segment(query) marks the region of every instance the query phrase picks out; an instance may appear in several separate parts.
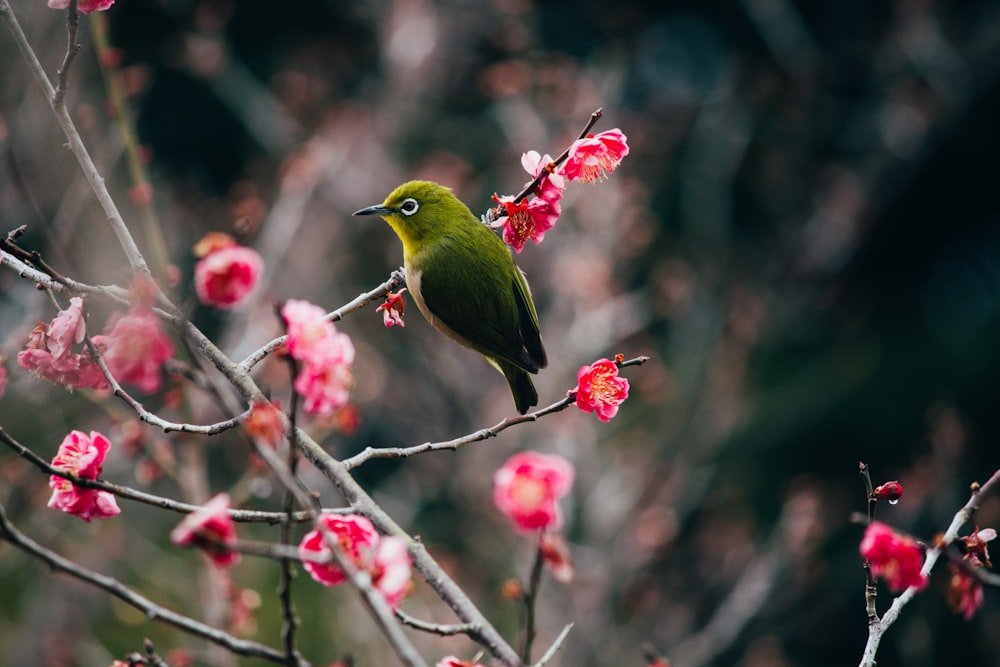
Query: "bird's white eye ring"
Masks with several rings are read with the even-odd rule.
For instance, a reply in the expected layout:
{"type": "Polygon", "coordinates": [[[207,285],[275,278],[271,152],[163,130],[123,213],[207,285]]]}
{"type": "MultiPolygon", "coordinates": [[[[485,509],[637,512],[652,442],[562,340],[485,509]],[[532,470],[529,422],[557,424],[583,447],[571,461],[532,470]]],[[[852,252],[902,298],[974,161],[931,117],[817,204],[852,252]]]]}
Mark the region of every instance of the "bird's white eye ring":
{"type": "Polygon", "coordinates": [[[411,198],[405,199],[400,207],[400,211],[406,216],[410,216],[417,212],[419,208],[419,204],[415,199],[411,198]]]}

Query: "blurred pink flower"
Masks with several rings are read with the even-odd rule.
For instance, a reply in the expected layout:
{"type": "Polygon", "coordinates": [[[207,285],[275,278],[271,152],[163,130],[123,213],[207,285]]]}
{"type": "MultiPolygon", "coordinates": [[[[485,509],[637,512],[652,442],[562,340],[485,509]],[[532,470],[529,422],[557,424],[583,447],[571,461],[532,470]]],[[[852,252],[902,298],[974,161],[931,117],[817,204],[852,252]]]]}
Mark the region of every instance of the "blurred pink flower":
{"type": "Polygon", "coordinates": [[[281,308],[288,332],[287,347],[292,357],[303,363],[293,387],[304,399],[304,408],[308,413],[327,416],[347,404],[353,379],[351,368],[355,353],[353,344],[347,335],[338,332],[332,323],[326,320],[323,310],[305,301],[290,300],[281,308]]]}
{"type": "Polygon", "coordinates": [[[951,575],[947,592],[947,598],[949,605],[956,613],[960,613],[966,620],[971,620],[984,603],[984,593],[982,584],[970,574],[962,569],[957,563],[949,563],[949,568],[951,575]]]}
{"type": "MultiPolygon", "coordinates": [[[[52,461],[52,466],[83,479],[96,480],[102,471],[102,465],[111,444],[105,436],[93,430],[89,436],[81,431],[74,430],[65,437],[52,461]]],[[[82,488],[74,485],[71,481],[57,475],[51,475],[49,484],[53,491],[48,506],[76,516],[89,523],[93,518],[108,518],[118,515],[121,511],[113,494],[103,490],[82,488]]]]}
{"type": "MultiPolygon", "coordinates": [[[[108,323],[105,337],[99,339],[105,347],[103,357],[112,375],[120,382],[138,386],[144,393],[154,393],[161,387],[161,366],[174,355],[174,347],[157,317],[151,310],[140,307],[132,307],[126,316],[117,312],[108,323]]],[[[100,337],[94,337],[96,343],[100,337]]]]}
{"type": "Polygon", "coordinates": [[[75,296],[67,309],[59,312],[50,324],[40,323],[30,333],[26,349],[18,353],[17,360],[18,364],[37,378],[58,383],[70,388],[85,388],[104,389],[108,387],[106,380],[99,368],[91,359],[88,352],[74,352],[71,347],[82,342],[85,332],[81,299],[75,296]]]}
{"type": "Polygon", "coordinates": [[[281,314],[285,322],[287,333],[287,341],[286,346],[290,355],[294,358],[301,361],[309,361],[313,357],[319,358],[325,356],[323,351],[329,340],[337,335],[333,323],[326,320],[324,310],[317,306],[303,300],[289,299],[282,307],[281,314]]]}
{"type": "Polygon", "coordinates": [[[545,233],[553,227],[561,212],[558,202],[551,202],[538,197],[515,204],[511,196],[501,196],[494,194],[492,198],[504,209],[505,213],[499,217],[493,227],[503,226],[503,240],[514,249],[515,253],[520,253],[529,239],[537,245],[544,239],[545,233]]]}
{"type": "Polygon", "coordinates": [[[81,297],[72,297],[70,301],[70,305],[67,309],[60,311],[48,326],[46,346],[54,358],[61,359],[70,354],[72,345],[81,343],[85,337],[86,329],[83,312],[81,297]]]}
{"type": "MultiPolygon", "coordinates": [[[[366,569],[371,562],[378,544],[379,536],[370,520],[360,515],[346,515],[324,514],[320,519],[325,528],[335,536],[342,555],[358,569],[366,569]]],[[[336,586],[347,580],[346,575],[336,563],[320,529],[314,529],[305,534],[299,546],[299,552],[303,559],[303,566],[316,581],[327,586],[336,586]],[[323,563],[311,562],[317,558],[330,560],[323,563]]]]}
{"type": "Polygon", "coordinates": [[[567,584],[572,582],[575,572],[567,542],[561,536],[549,533],[543,533],[539,542],[539,549],[544,563],[550,570],[554,578],[561,583],[567,584]]]}
{"type": "Polygon", "coordinates": [[[493,499],[497,508],[511,519],[519,530],[529,532],[540,530],[559,530],[563,520],[558,501],[571,490],[574,474],[574,466],[562,457],[528,451],[515,454],[500,468],[494,473],[493,499]]]}
{"type": "Polygon", "coordinates": [[[562,198],[565,187],[565,181],[562,175],[552,168],[553,164],[552,158],[547,154],[542,156],[536,151],[532,150],[523,154],[521,161],[523,168],[535,179],[543,172],[548,172],[536,187],[535,194],[542,199],[554,204],[562,198]]]}
{"type": "Polygon", "coordinates": [[[202,258],[195,266],[194,277],[195,288],[199,299],[204,303],[222,309],[229,309],[238,306],[253,289],[257,283],[263,267],[263,260],[257,251],[246,246],[233,245],[212,251],[202,258]]]}
{"type": "MultiPolygon", "coordinates": [[[[89,13],[93,11],[104,11],[108,9],[114,4],[115,0],[79,0],[78,5],[79,11],[83,13],[89,13]]],[[[69,5],[69,0],[48,0],[47,4],[49,8],[60,10],[68,9],[69,5]]]]}
{"type": "Polygon", "coordinates": [[[2,355],[0,355],[0,398],[2,398],[6,390],[7,385],[9,381],[8,373],[4,364],[4,359],[2,355]]]}
{"type": "Polygon", "coordinates": [[[251,437],[272,447],[276,446],[285,438],[285,429],[281,411],[274,403],[266,401],[255,401],[252,406],[250,412],[243,425],[244,431],[251,437]]]}
{"type": "Polygon", "coordinates": [[[919,546],[913,539],[895,532],[892,528],[883,523],[875,521],[868,526],[859,547],[862,557],[870,562],[873,576],[885,579],[890,590],[894,592],[902,591],[912,586],[921,588],[927,584],[927,577],[921,573],[923,562],[923,553],[919,546]]]}
{"type": "Polygon", "coordinates": [[[570,181],[594,182],[605,178],[614,171],[629,152],[626,136],[617,128],[574,141],[570,148],[569,156],[559,171],[570,181]]]}
{"type": "Polygon", "coordinates": [[[174,544],[182,546],[194,546],[200,548],[213,563],[220,567],[232,566],[240,561],[241,554],[228,548],[236,543],[236,533],[233,521],[229,513],[230,501],[228,494],[221,493],[215,496],[199,509],[187,515],[171,532],[171,540],[174,544]]]}
{"type": "Polygon", "coordinates": [[[448,656],[440,660],[436,665],[436,667],[486,667],[486,666],[471,660],[461,660],[454,656],[448,656]]]}
{"type": "Polygon", "coordinates": [[[394,536],[384,536],[379,539],[370,571],[375,588],[381,592],[390,608],[397,609],[412,587],[412,562],[405,540],[394,536]]]}
{"type": "Polygon", "coordinates": [[[595,412],[601,421],[609,422],[617,413],[620,404],[628,398],[629,384],[627,379],[618,376],[619,368],[615,363],[603,357],[590,365],[581,367],[578,373],[578,386],[569,393],[576,392],[576,404],[583,411],[588,413],[595,412]]]}

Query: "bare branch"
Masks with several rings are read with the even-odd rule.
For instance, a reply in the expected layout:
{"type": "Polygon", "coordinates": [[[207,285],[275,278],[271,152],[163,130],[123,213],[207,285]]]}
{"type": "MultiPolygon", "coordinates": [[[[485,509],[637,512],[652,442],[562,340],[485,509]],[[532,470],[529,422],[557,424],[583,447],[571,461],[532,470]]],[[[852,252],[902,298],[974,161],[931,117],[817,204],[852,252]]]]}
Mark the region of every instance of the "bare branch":
{"type": "Polygon", "coordinates": [[[286,657],[284,653],[257,642],[237,638],[223,631],[180,614],[157,604],[124,585],[114,578],[96,572],[63,557],[39,544],[19,531],[7,518],[4,508],[0,504],[0,537],[27,554],[46,563],[49,567],[100,588],[139,610],[151,619],[169,624],[193,635],[198,636],[240,655],[265,659],[278,664],[286,664],[286,657]]]}

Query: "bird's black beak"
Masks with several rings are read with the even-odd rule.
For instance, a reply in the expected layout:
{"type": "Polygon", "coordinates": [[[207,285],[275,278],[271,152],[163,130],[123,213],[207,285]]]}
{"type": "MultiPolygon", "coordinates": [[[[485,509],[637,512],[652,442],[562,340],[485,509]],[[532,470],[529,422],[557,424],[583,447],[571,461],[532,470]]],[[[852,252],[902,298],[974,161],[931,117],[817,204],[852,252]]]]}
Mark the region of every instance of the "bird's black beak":
{"type": "Polygon", "coordinates": [[[373,205],[354,212],[353,215],[357,216],[376,215],[383,215],[392,213],[392,210],[382,205],[373,205]]]}

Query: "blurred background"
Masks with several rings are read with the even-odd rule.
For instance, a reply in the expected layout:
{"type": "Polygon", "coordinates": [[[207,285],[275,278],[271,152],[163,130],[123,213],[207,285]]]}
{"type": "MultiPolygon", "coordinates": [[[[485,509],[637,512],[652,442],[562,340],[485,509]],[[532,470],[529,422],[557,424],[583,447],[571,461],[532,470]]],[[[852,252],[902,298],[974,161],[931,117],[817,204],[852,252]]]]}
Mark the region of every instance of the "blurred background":
{"type": "MultiPolygon", "coordinates": [[[[539,652],[570,622],[576,625],[553,665],[640,666],[646,643],[680,666],[788,667],[857,664],[867,637],[858,526],[849,516],[866,508],[858,461],[870,464],[875,483],[899,478],[906,492],[899,505],[879,507],[879,518],[928,542],[998,465],[1000,374],[1000,5],[986,0],[809,3],[784,0],[677,2],[386,1],[361,3],[120,0],[106,15],[112,69],[100,69],[94,47],[101,28],[85,16],[67,103],[130,225],[156,264],[156,227],[180,278],[176,293],[194,321],[239,360],[280,332],[273,304],[300,297],[333,309],[382,282],[402,261],[401,246],[387,224],[349,216],[412,177],[448,184],[479,215],[494,192],[515,194],[527,179],[518,161],[525,150],[560,154],[598,106],[605,112],[595,131],[620,127],[632,150],[617,172],[601,185],[569,185],[557,227],[517,257],[533,288],[551,364],[535,380],[545,406],[576,385],[576,369],[601,357],[649,355],[648,364],[627,369],[632,395],[609,425],[573,408],[460,450],[363,465],[357,477],[405,529],[418,536],[508,638],[518,637],[519,609],[501,594],[504,580],[527,577],[533,548],[491,505],[492,474],[514,451],[559,453],[576,464],[576,484],[564,508],[577,579],[567,586],[545,578],[539,603],[539,652]],[[265,284],[248,306],[227,315],[197,306],[191,294],[192,245],[209,230],[225,231],[258,248],[266,262],[265,284]],[[120,119],[132,114],[152,191],[135,188],[120,119]]],[[[0,426],[48,459],[70,428],[101,430],[115,442],[103,475],[113,481],[195,501],[227,489],[247,507],[277,509],[281,497],[236,434],[186,439],[134,424],[123,403],[32,381],[13,361],[36,322],[50,320],[56,309],[31,284],[0,270],[0,348],[12,381],[0,403],[0,426]]],[[[126,583],[166,606],[278,646],[277,567],[250,557],[226,576],[168,544],[177,516],[123,501],[119,519],[92,524],[46,509],[47,479],[5,448],[0,451],[0,498],[14,522],[41,543],[126,583]],[[208,589],[225,591],[219,612],[205,596],[208,589]]],[[[514,414],[505,382],[479,358],[438,335],[411,307],[405,328],[386,329],[372,306],[337,324],[358,347],[352,409],[306,427],[334,455],[459,437],[514,414]]],[[[23,242],[64,274],[89,282],[128,284],[127,265],[8,32],[0,32],[0,234],[27,224],[23,242]]],[[[0,542],[0,664],[99,666],[153,640],[158,650],[189,649],[199,664],[234,664],[197,642],[47,568],[0,542]]],[[[947,569],[939,566],[927,591],[910,604],[882,642],[878,665],[994,664],[1000,655],[1000,605],[994,590],[971,622],[947,608],[947,569]]],[[[295,582],[304,655],[322,665],[350,653],[359,666],[397,663],[350,591],[320,587],[302,575],[295,582]]],[[[66,48],[65,15],[37,2],[13,4],[46,70],[54,77],[66,48]]],[[[167,417],[207,423],[223,416],[205,395],[176,380],[144,402],[167,417]]],[[[417,634],[415,641],[431,663],[448,654],[473,658],[471,641],[417,634]]],[[[403,608],[425,620],[454,621],[422,581],[403,608]]],[[[287,368],[269,361],[255,371],[262,386],[287,403],[287,368]]],[[[308,466],[302,474],[331,507],[343,500],[308,466]]],[[[984,527],[1000,524],[1000,497],[989,497],[975,520],[984,527]]],[[[276,528],[240,527],[241,537],[276,540],[276,528]]],[[[95,302],[90,327],[99,328],[109,313],[95,302]]],[[[880,612],[892,598],[880,588],[880,612]]]]}

